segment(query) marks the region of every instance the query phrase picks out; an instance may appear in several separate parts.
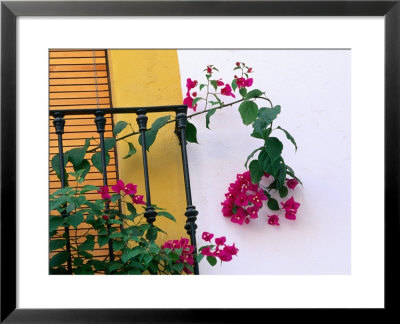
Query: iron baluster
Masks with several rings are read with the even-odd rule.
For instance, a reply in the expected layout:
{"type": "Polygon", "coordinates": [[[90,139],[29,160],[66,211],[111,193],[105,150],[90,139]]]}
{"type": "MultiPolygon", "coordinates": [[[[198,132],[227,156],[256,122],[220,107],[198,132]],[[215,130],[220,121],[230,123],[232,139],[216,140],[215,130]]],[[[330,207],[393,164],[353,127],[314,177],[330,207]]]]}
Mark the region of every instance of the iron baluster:
{"type": "MultiPolygon", "coordinates": [[[[101,157],[103,182],[103,186],[108,186],[106,164],[106,153],[108,154],[105,149],[104,138],[106,119],[104,116],[105,112],[101,110],[95,111],[95,117],[96,115],[95,121],[97,128],[97,132],[99,133],[100,139],[101,157]]],[[[110,237],[108,241],[109,255],[111,261],[114,261],[113,242],[110,237]]],[[[111,233],[111,225],[107,224],[108,235],[112,234],[111,233]]],[[[107,212],[109,209],[109,202],[105,202],[105,208],[107,212]]]]}
{"type": "MultiPolygon", "coordinates": [[[[193,255],[197,255],[196,232],[197,227],[196,223],[198,212],[192,202],[191,190],[190,183],[188,162],[186,146],[187,142],[186,141],[187,112],[187,107],[181,107],[176,110],[176,130],[179,140],[181,148],[181,152],[183,168],[185,187],[186,198],[187,204],[185,215],[187,218],[185,228],[187,232],[190,237],[191,243],[194,247],[193,255]]],[[[194,260],[194,274],[197,275],[199,274],[199,270],[198,265],[196,258],[194,260]]]]}
{"type": "MultiPolygon", "coordinates": [[[[64,128],[65,124],[64,115],[62,112],[57,112],[54,114],[54,118],[53,122],[58,138],[59,159],[61,184],[62,188],[66,187],[66,177],[64,165],[64,161],[63,144],[62,135],[64,132],[64,128]]],[[[72,274],[72,265],[70,237],[69,226],[65,226],[64,229],[67,243],[66,244],[66,250],[69,254],[67,262],[67,270],[68,274],[72,274]]],[[[64,208],[62,212],[62,217],[65,218],[69,215],[64,208]]]]}
{"type": "Polygon", "coordinates": [[[139,109],[137,112],[138,117],[136,118],[141,136],[142,156],[143,160],[144,178],[145,182],[146,198],[146,206],[144,216],[149,224],[152,225],[156,219],[157,213],[151,203],[150,187],[148,169],[147,155],[146,146],[146,140],[145,135],[147,128],[147,122],[148,118],[146,115],[146,109],[139,109]]]}

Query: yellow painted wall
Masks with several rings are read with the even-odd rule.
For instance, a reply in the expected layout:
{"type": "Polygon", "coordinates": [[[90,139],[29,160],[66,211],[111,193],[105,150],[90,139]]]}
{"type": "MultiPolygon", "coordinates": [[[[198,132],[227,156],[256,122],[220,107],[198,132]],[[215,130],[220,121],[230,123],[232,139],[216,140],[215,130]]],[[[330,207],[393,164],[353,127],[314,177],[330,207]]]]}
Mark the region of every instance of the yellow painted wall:
{"type": "MultiPolygon", "coordinates": [[[[181,104],[183,99],[180,83],[180,75],[177,50],[108,50],[109,66],[113,107],[131,107],[181,104]]],[[[167,232],[168,236],[159,236],[159,241],[164,241],[168,239],[178,239],[182,237],[188,237],[184,229],[186,204],[181,156],[179,142],[174,132],[175,126],[173,122],[163,127],[159,132],[157,137],[148,154],[148,161],[152,204],[165,208],[177,218],[177,223],[161,217],[157,218],[155,224],[167,232]]],[[[138,193],[145,196],[145,191],[141,147],[138,143],[138,135],[129,138],[137,150],[136,154],[127,159],[121,159],[128,153],[128,145],[122,141],[118,142],[118,163],[120,179],[138,184],[138,193]]],[[[120,119],[130,123],[137,132],[136,114],[123,114],[113,117],[116,124],[120,119]]],[[[168,114],[162,113],[148,113],[148,129],[155,119],[168,114]]],[[[131,131],[128,126],[120,135],[124,135],[131,131]]],[[[169,113],[173,119],[176,113],[169,113]]]]}

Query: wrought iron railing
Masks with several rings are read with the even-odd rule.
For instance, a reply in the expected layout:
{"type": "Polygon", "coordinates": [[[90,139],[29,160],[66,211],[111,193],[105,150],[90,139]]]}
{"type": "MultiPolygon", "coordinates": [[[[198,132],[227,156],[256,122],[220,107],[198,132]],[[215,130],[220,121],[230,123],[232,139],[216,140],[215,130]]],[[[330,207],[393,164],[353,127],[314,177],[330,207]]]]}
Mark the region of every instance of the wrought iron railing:
{"type": "MultiPolygon", "coordinates": [[[[106,151],[104,141],[104,136],[106,121],[105,114],[121,114],[134,113],[138,115],[136,119],[141,135],[141,140],[144,178],[145,186],[146,204],[144,216],[149,224],[152,226],[157,217],[157,212],[154,208],[151,201],[151,195],[147,157],[145,132],[147,131],[147,113],[162,112],[176,112],[175,125],[175,132],[178,137],[181,150],[186,199],[186,208],[185,215],[187,219],[184,227],[190,237],[190,241],[194,248],[193,254],[197,254],[196,233],[196,223],[198,212],[192,202],[188,162],[187,151],[186,146],[187,106],[183,105],[175,105],[173,106],[135,107],[131,108],[99,108],[51,110],[50,113],[54,118],[53,122],[58,139],[58,144],[60,168],[60,179],[62,188],[66,187],[65,176],[63,144],[63,137],[65,122],[64,116],[79,115],[94,115],[94,119],[100,139],[100,144],[103,180],[103,186],[108,186],[107,174],[106,151]]],[[[68,273],[72,274],[71,254],[71,245],[70,240],[69,227],[65,227],[65,234],[67,241],[66,249],[69,253],[70,257],[67,261],[67,269],[68,273]]],[[[108,246],[108,252],[110,260],[113,261],[115,256],[113,250],[112,239],[109,239],[108,246]]],[[[194,257],[194,274],[198,276],[199,270],[197,260],[194,257]]],[[[65,218],[69,215],[64,211],[62,216],[65,218]]],[[[109,231],[111,225],[107,225],[109,231]]],[[[108,209],[107,203],[105,208],[108,209]]]]}

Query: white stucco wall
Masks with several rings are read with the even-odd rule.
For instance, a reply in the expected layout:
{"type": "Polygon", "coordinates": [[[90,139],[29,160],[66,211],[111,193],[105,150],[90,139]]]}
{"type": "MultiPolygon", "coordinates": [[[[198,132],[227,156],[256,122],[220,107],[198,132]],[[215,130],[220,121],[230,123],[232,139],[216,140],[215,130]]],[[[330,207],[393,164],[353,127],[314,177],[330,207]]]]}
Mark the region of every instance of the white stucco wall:
{"type": "Polygon", "coordinates": [[[250,137],[252,127],[243,125],[236,106],[218,111],[211,119],[210,130],[205,128],[205,114],[194,118],[192,122],[197,126],[199,145],[189,144],[188,149],[193,201],[199,211],[197,240],[199,246],[204,244],[200,234],[207,230],[217,236],[226,235],[228,244],[234,242],[239,249],[238,257],[227,263],[210,267],[204,259],[200,265],[200,273],[206,274],[350,274],[350,222],[350,161],[351,157],[350,138],[350,74],[351,54],[348,50],[178,50],[183,90],[186,94],[186,77],[201,81],[205,79],[203,69],[209,64],[213,64],[221,71],[217,75],[230,83],[235,73],[232,69],[236,61],[245,62],[253,68],[254,87],[264,91],[275,105],[281,105],[282,111],[276,123],[289,131],[297,141],[298,151],[294,153],[294,148],[282,133],[276,132],[275,136],[279,137],[284,144],[284,161],[291,166],[303,183],[304,187],[298,186],[295,190],[294,198],[301,203],[296,222],[281,218],[279,227],[268,225],[265,208],[251,224],[240,226],[232,222],[221,214],[221,204],[230,182],[234,181],[237,173],[245,172],[244,163],[249,153],[260,145],[261,141],[250,137]]]}

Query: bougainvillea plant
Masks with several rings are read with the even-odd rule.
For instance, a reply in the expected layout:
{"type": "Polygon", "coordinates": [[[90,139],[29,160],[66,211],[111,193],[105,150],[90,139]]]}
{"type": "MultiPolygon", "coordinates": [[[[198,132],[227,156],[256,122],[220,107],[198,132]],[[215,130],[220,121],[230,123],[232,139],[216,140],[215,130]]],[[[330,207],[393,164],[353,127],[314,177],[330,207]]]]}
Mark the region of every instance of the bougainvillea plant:
{"type": "MultiPolygon", "coordinates": [[[[93,274],[97,273],[116,274],[189,274],[193,273],[194,258],[199,262],[203,259],[204,254],[194,254],[194,246],[190,245],[188,238],[181,238],[177,240],[169,240],[161,244],[156,242],[159,232],[166,234],[160,227],[148,224],[144,218],[144,212],[138,212],[137,208],[144,205],[143,196],[137,194],[137,185],[130,183],[125,184],[122,180],[118,180],[116,184],[110,188],[106,186],[99,187],[88,185],[78,188],[68,187],[58,190],[50,195],[50,250],[51,256],[49,262],[50,274],[63,274],[68,273],[63,265],[71,257],[74,274],[93,274]],[[100,247],[113,245],[114,257],[112,261],[108,255],[100,257],[93,254],[96,244],[100,247]],[[63,229],[64,226],[75,228],[74,236],[70,234],[70,254],[67,248],[67,237],[63,229]],[[94,201],[87,198],[86,194],[91,192],[97,193],[99,198],[94,201]],[[127,212],[123,213],[120,207],[120,203],[125,204],[127,212]],[[82,230],[83,223],[84,235],[78,235],[78,231],[82,230]]],[[[213,267],[217,262],[217,256],[225,263],[232,260],[219,254],[209,254],[207,260],[213,267]]],[[[164,209],[154,206],[158,213],[158,217],[165,217],[174,222],[176,218],[164,209]]],[[[78,183],[82,183],[82,179],[77,178],[78,183]]],[[[237,251],[229,250],[236,255],[237,251]]],[[[204,247],[200,247],[199,251],[203,251],[204,247]]]]}
{"type": "MultiPolygon", "coordinates": [[[[253,127],[251,136],[262,141],[262,145],[254,150],[247,158],[244,166],[250,170],[237,174],[236,181],[230,184],[224,200],[221,204],[223,216],[230,218],[231,222],[241,225],[250,223],[252,219],[257,219],[260,213],[264,214],[268,224],[279,226],[279,218],[283,212],[286,219],[295,220],[297,211],[300,205],[293,197],[293,192],[296,186],[301,182],[296,176],[292,168],[286,164],[282,156],[283,144],[278,138],[272,135],[277,131],[283,132],[286,137],[294,146],[297,151],[297,145],[292,135],[286,130],[280,126],[274,127],[274,123],[281,111],[281,106],[274,106],[269,98],[261,90],[255,89],[250,90],[253,84],[253,79],[249,76],[255,71],[242,62],[236,62],[233,70],[237,72],[230,83],[226,83],[220,78],[214,76],[219,71],[214,65],[208,65],[205,70],[205,81],[201,83],[188,77],[186,86],[187,90],[184,103],[195,112],[188,117],[192,117],[206,112],[206,125],[208,129],[211,117],[217,110],[240,103],[238,109],[244,125],[253,127]],[[240,99],[226,104],[222,101],[227,97],[236,98],[237,95],[240,99]],[[268,107],[259,107],[256,101],[267,102],[268,107]],[[204,102],[203,111],[198,111],[200,102],[204,102]],[[270,212],[261,211],[265,203],[270,212]],[[288,195],[292,196],[285,201],[278,202],[278,200],[286,199],[288,195]],[[257,159],[253,157],[258,153],[257,159]],[[202,90],[205,94],[201,95],[202,90]]],[[[195,128],[192,124],[189,130],[195,128]]]]}
{"type": "MultiPolygon", "coordinates": [[[[107,273],[192,273],[194,257],[199,261],[205,256],[210,265],[215,265],[219,259],[223,262],[230,261],[239,250],[233,245],[226,245],[224,236],[215,240],[215,244],[200,247],[197,255],[192,254],[192,248],[185,239],[167,241],[160,246],[155,243],[158,232],[164,232],[159,228],[143,222],[143,212],[137,213],[136,206],[144,204],[143,197],[136,194],[137,186],[119,181],[113,188],[103,187],[85,186],[79,190],[69,187],[59,190],[50,196],[50,209],[58,212],[59,216],[51,216],[50,221],[51,250],[63,249],[52,257],[50,264],[52,272],[63,271],[61,265],[68,257],[65,251],[66,241],[59,229],[62,225],[76,227],[83,222],[91,226],[84,243],[76,242],[72,247],[78,257],[74,259],[75,273],[92,273],[103,270],[107,273]],[[114,260],[96,261],[87,250],[93,249],[95,240],[101,247],[111,240],[120,255],[114,260]],[[89,191],[98,192],[102,199],[91,202],[83,195],[89,191]],[[125,203],[129,214],[124,214],[117,210],[118,201],[125,203]],[[122,231],[117,229],[127,221],[122,231]],[[107,230],[107,225],[112,225],[111,230],[107,230]],[[93,229],[98,235],[90,234],[93,229]],[[66,214],[70,215],[65,218],[59,217],[66,214]]],[[[237,173],[235,182],[229,185],[222,206],[222,214],[236,224],[248,224],[262,214],[269,225],[278,226],[282,215],[288,220],[295,220],[300,205],[293,197],[294,189],[301,182],[291,167],[287,165],[282,155],[283,145],[279,138],[272,135],[281,131],[297,150],[296,141],[284,127],[274,125],[282,108],[278,105],[274,106],[264,92],[258,89],[250,89],[253,85],[253,69],[242,62],[235,62],[232,81],[228,82],[216,76],[219,71],[214,65],[208,65],[204,70],[204,83],[187,77],[183,103],[193,112],[188,114],[186,137],[188,142],[197,143],[197,129],[189,120],[205,114],[205,126],[209,129],[211,117],[220,109],[233,109],[236,105],[244,125],[252,129],[250,136],[261,141],[260,146],[251,152],[244,164],[247,171],[237,173]]],[[[84,146],[65,152],[63,162],[72,164],[74,171],[66,175],[65,180],[68,186],[68,177],[73,176],[79,184],[83,182],[92,165],[102,173],[100,146],[88,150],[92,139],[87,139],[84,146]],[[91,164],[85,158],[85,153],[92,153],[91,164]]],[[[113,128],[114,138],[105,138],[105,148],[107,152],[114,148],[117,141],[124,141],[128,146],[128,152],[122,159],[127,159],[136,153],[135,143],[128,139],[140,134],[130,123],[119,121],[113,128]],[[132,131],[120,134],[129,126],[132,131]]],[[[160,129],[167,124],[176,121],[172,116],[164,116],[155,120],[145,134],[147,151],[152,146],[160,129]]],[[[52,160],[52,170],[60,177],[59,156],[55,155],[52,160]]],[[[159,215],[174,220],[173,216],[166,211],[157,207],[159,215]]],[[[212,234],[204,232],[202,238],[211,243],[212,234]]],[[[106,152],[106,164],[110,163],[109,154],[106,152]]],[[[141,140],[139,135],[138,142],[140,146],[141,140]]]]}

